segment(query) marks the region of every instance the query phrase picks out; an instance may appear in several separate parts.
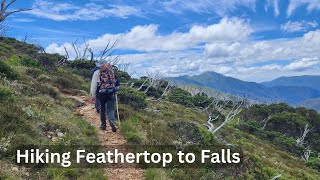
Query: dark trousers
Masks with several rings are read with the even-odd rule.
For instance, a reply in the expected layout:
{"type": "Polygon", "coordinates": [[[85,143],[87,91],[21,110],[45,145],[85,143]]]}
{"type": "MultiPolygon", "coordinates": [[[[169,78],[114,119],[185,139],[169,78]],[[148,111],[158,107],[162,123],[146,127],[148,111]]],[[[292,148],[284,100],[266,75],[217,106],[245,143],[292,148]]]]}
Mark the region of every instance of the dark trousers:
{"type": "Polygon", "coordinates": [[[106,126],[106,115],[108,115],[109,123],[112,124],[110,123],[114,124],[115,122],[115,115],[114,111],[115,101],[115,94],[103,94],[99,93],[98,96],[98,97],[100,104],[101,107],[100,112],[101,124],[101,128],[105,128],[106,126]]]}
{"type": "Polygon", "coordinates": [[[97,112],[100,112],[101,107],[100,106],[100,102],[97,94],[95,102],[95,108],[97,112]]]}

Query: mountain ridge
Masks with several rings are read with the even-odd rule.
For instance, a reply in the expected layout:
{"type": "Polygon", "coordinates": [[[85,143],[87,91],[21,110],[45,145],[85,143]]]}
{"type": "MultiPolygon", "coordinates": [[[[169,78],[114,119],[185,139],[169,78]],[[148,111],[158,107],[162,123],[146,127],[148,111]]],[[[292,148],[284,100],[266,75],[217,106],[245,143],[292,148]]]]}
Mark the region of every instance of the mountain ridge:
{"type": "MultiPolygon", "coordinates": [[[[172,77],[166,78],[171,82],[177,82],[183,84],[195,85],[205,87],[234,95],[246,97],[250,99],[257,100],[263,102],[269,102],[280,101],[285,102],[291,105],[297,105],[309,99],[314,99],[320,97],[320,84],[318,89],[315,83],[308,85],[302,86],[302,84],[294,83],[286,85],[286,84],[277,83],[279,78],[278,78],[273,81],[260,83],[244,81],[236,78],[223,75],[213,71],[209,71],[198,75],[190,76],[186,75],[177,77],[172,77]]],[[[311,78],[314,80],[312,82],[320,82],[320,76],[301,76],[304,77],[311,78]]],[[[301,79],[300,75],[293,78],[300,79],[301,79]]]]}
{"type": "Polygon", "coordinates": [[[288,86],[303,86],[312,88],[318,90],[316,91],[320,91],[320,75],[304,75],[300,76],[284,76],[274,79],[275,80],[259,83],[261,84],[268,87],[271,87],[279,85],[288,86]]]}

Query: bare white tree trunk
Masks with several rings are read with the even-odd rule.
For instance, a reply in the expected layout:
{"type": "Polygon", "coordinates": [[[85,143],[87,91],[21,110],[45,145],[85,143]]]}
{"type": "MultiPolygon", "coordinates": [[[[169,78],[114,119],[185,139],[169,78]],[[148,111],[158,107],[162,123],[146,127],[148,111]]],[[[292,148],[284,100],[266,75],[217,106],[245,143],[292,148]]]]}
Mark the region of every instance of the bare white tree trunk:
{"type": "Polygon", "coordinates": [[[272,115],[269,115],[267,118],[262,121],[264,123],[263,128],[264,130],[266,128],[267,124],[268,123],[271,118],[272,120],[272,115]]]}
{"type": "Polygon", "coordinates": [[[216,100],[212,102],[210,106],[214,105],[214,109],[220,112],[221,114],[226,113],[226,115],[224,121],[217,127],[214,126],[213,121],[216,121],[219,117],[218,115],[217,117],[212,119],[211,114],[210,112],[209,119],[207,122],[209,125],[206,125],[206,126],[210,132],[215,133],[221,129],[223,127],[229,122],[231,121],[241,112],[244,102],[243,100],[237,102],[233,102],[233,105],[231,109],[227,110],[225,110],[225,108],[230,101],[228,100],[224,101],[218,100],[216,100]]]}
{"type": "Polygon", "coordinates": [[[156,87],[161,83],[159,82],[163,79],[163,75],[158,71],[153,73],[151,72],[147,72],[148,76],[149,84],[145,90],[144,93],[145,95],[148,92],[151,87],[156,87]]]}
{"type": "Polygon", "coordinates": [[[140,91],[141,91],[141,90],[143,87],[149,80],[147,77],[145,80],[137,90],[140,91]]]}
{"type": "Polygon", "coordinates": [[[301,146],[305,144],[305,142],[304,142],[307,135],[312,129],[313,128],[309,129],[309,124],[306,124],[304,130],[299,138],[296,139],[296,144],[297,146],[301,146]]]}
{"type": "Polygon", "coordinates": [[[171,91],[171,87],[169,83],[168,84],[164,90],[162,94],[158,99],[159,100],[163,98],[165,96],[171,91]]]}
{"type": "Polygon", "coordinates": [[[281,177],[283,175],[280,174],[270,179],[271,180],[275,180],[281,177]]]}
{"type": "Polygon", "coordinates": [[[306,162],[309,160],[311,153],[312,152],[309,146],[306,148],[305,147],[302,157],[302,159],[306,162]]]}

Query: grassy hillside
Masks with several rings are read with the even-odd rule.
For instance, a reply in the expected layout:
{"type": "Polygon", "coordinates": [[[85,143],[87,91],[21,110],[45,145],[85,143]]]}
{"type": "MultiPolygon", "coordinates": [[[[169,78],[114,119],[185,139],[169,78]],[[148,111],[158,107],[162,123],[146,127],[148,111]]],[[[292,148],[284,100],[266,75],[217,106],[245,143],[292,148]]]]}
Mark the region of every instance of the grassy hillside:
{"type": "MultiPolygon", "coordinates": [[[[166,89],[168,82],[162,80],[155,86],[148,88],[149,83],[144,84],[145,79],[134,79],[124,72],[118,71],[117,76],[129,86],[122,86],[119,96],[120,104],[121,131],[129,143],[136,145],[184,145],[188,144],[221,147],[231,147],[240,149],[244,152],[243,163],[235,168],[193,168],[147,169],[145,173],[145,179],[270,179],[280,174],[282,179],[320,179],[320,173],[317,168],[317,159],[307,163],[303,161],[297,152],[286,149],[291,143],[290,139],[281,128],[273,131],[272,129],[261,130],[260,118],[263,118],[265,114],[264,109],[268,112],[278,112],[270,125],[281,125],[285,129],[287,124],[295,126],[309,121],[314,127],[319,121],[319,113],[301,110],[298,118],[281,124],[283,119],[281,115],[289,112],[298,111],[287,106],[276,105],[268,108],[249,107],[215,134],[210,133],[203,125],[207,121],[208,116],[203,109],[216,99],[208,97],[204,92],[193,95],[182,89],[175,87],[171,87],[171,91],[162,96],[166,89]],[[274,141],[264,137],[272,136],[283,141],[274,141]],[[282,135],[287,137],[281,139],[282,135]]],[[[88,123],[75,113],[76,107],[81,106],[81,102],[65,95],[84,96],[88,95],[89,85],[88,80],[93,63],[85,60],[68,62],[61,66],[56,66],[61,56],[39,53],[36,46],[21,43],[13,39],[1,38],[0,42],[7,47],[0,49],[0,53],[3,57],[0,62],[0,124],[0,179],[104,179],[102,169],[61,168],[37,166],[31,167],[17,166],[14,161],[15,148],[28,144],[55,145],[98,145],[98,132],[88,123]]],[[[220,113],[216,109],[212,111],[220,116],[215,125],[221,124],[224,119],[225,113],[233,106],[230,101],[220,113]]],[[[307,139],[314,151],[319,143],[316,139],[318,134],[312,132],[314,140],[307,139]]],[[[296,133],[289,136],[295,137],[296,133]]]]}
{"type": "Polygon", "coordinates": [[[73,178],[86,179],[103,178],[103,172],[99,169],[84,169],[80,168],[74,169],[68,168],[32,167],[25,167],[16,165],[14,159],[14,155],[17,148],[30,144],[35,145],[72,145],[76,144],[87,145],[98,145],[97,133],[92,126],[75,113],[75,108],[81,104],[78,101],[68,98],[60,92],[65,91],[71,92],[75,95],[87,95],[88,84],[80,77],[72,73],[66,68],[53,66],[49,69],[41,62],[48,61],[55,60],[57,55],[45,55],[48,59],[41,61],[37,58],[45,56],[37,53],[38,49],[34,46],[19,42],[13,39],[8,39],[0,38],[1,47],[0,52],[2,56],[0,60],[0,157],[0,179],[65,179],[73,178]]]}

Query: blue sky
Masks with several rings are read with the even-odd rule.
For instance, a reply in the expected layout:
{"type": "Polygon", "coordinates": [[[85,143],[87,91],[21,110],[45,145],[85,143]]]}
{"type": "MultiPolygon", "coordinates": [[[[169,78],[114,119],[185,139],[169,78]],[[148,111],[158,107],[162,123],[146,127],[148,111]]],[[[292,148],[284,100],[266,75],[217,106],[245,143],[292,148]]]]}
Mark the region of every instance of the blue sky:
{"type": "Polygon", "coordinates": [[[32,8],[32,11],[13,15],[8,19],[7,24],[12,28],[8,35],[22,40],[26,35],[29,42],[42,45],[47,52],[64,54],[64,46],[73,54],[70,43],[78,39],[79,46],[83,46],[83,38],[89,43],[94,52],[98,53],[102,50],[109,39],[118,41],[117,48],[123,62],[130,63],[130,73],[142,75],[149,71],[159,71],[168,76],[190,75],[197,74],[207,71],[213,71],[244,80],[260,82],[270,80],[282,76],[305,75],[319,75],[320,69],[320,0],[231,0],[227,1],[219,0],[132,0],[79,0],[75,1],[67,0],[19,0],[12,8],[32,8]]]}

